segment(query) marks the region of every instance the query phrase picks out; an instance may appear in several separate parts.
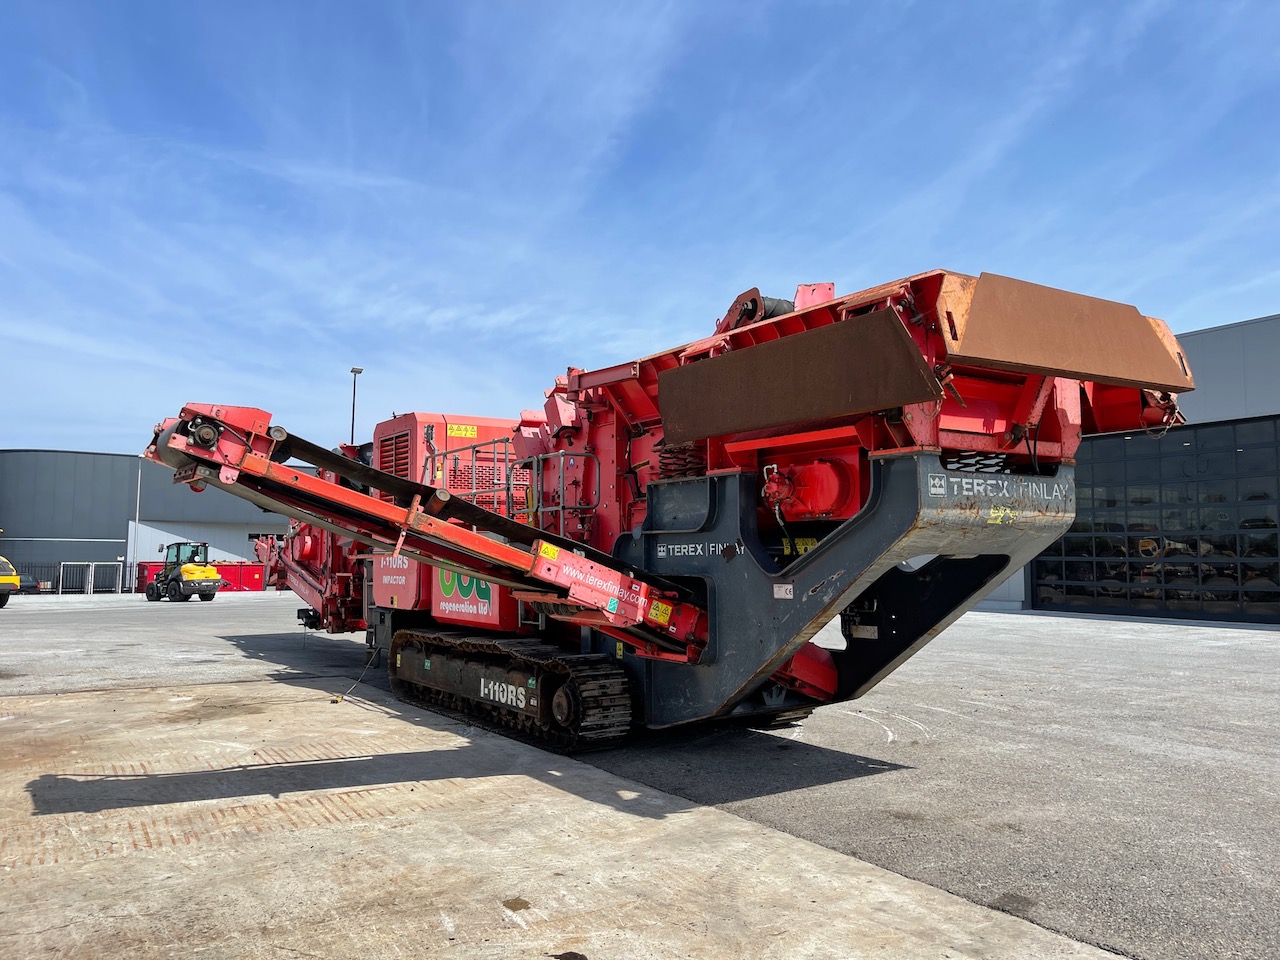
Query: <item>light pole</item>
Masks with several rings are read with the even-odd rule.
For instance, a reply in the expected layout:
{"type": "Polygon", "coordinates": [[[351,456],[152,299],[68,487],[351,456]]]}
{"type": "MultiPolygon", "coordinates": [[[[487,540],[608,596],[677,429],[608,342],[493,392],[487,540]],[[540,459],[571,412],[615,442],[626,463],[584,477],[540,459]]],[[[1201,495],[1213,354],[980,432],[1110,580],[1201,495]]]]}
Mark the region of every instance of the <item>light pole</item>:
{"type": "Polygon", "coordinates": [[[352,398],[351,433],[350,443],[354,446],[355,417],[356,417],[356,387],[357,377],[363,372],[363,368],[353,366],[350,371],[353,375],[352,398]]]}

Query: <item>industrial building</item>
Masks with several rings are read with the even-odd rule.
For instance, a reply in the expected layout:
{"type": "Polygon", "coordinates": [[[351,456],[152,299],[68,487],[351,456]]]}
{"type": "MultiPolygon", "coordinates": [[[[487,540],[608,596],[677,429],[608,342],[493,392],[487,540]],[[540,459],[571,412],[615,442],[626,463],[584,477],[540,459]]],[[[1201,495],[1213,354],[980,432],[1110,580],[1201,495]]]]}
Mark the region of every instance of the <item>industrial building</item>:
{"type": "MultiPolygon", "coordinates": [[[[1189,423],[1158,436],[1135,432],[1091,438],[1081,445],[1077,472],[1078,512],[1072,530],[1034,562],[1011,576],[981,606],[990,610],[1036,609],[1280,623],[1280,560],[1276,544],[1280,505],[1280,382],[1274,372],[1280,353],[1280,314],[1179,335],[1198,387],[1180,401],[1189,423]]],[[[20,569],[50,581],[64,562],[103,564],[95,578],[96,589],[109,588],[114,563],[128,584],[132,563],[153,558],[160,544],[180,540],[208,541],[213,560],[251,559],[254,536],[285,531],[285,520],[213,489],[198,497],[172,482],[170,471],[133,455],[0,449],[0,551],[20,569]]]]}
{"type": "Polygon", "coordinates": [[[71,591],[130,589],[135,563],[155,559],[162,544],[178,541],[208,542],[212,561],[253,559],[253,539],[260,534],[281,534],[288,528],[285,518],[266,513],[239,499],[215,490],[196,496],[186,486],[174,484],[172,472],[135,455],[45,450],[0,450],[0,552],[22,572],[31,574],[54,590],[61,584],[71,591]]]}

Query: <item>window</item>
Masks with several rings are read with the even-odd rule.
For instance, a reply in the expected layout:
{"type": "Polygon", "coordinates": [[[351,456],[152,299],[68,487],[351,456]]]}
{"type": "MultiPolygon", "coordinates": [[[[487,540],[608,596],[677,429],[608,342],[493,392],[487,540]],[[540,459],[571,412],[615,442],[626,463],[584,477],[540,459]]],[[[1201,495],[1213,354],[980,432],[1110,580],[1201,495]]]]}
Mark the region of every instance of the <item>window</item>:
{"type": "Polygon", "coordinates": [[[1031,565],[1033,605],[1040,608],[1103,611],[1127,610],[1143,614],[1280,623],[1280,416],[1246,421],[1177,427],[1157,439],[1133,433],[1088,439],[1081,445],[1077,475],[1077,517],[1070,531],[1031,565]]]}

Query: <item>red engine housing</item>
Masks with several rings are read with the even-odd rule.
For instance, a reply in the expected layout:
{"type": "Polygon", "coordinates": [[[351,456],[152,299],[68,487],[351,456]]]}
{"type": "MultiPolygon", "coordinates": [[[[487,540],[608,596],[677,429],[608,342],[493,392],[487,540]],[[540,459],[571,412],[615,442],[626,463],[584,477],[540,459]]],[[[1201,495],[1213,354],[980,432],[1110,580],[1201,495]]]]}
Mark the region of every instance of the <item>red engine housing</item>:
{"type": "MultiPolygon", "coordinates": [[[[506,420],[415,412],[397,416],[374,427],[373,466],[392,475],[437,487],[505,516],[526,519],[530,482],[529,470],[517,463],[513,441],[516,423],[506,420]]],[[[434,618],[445,623],[515,632],[519,625],[518,605],[507,590],[482,581],[398,556],[381,555],[372,559],[372,600],[376,606],[392,609],[429,611],[434,618]]]]}

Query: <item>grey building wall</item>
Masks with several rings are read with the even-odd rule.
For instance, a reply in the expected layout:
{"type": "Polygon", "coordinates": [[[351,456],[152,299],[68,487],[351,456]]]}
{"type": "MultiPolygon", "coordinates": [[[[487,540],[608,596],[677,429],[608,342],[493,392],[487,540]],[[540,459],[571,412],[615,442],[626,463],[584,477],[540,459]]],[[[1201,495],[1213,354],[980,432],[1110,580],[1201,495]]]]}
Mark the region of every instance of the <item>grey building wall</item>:
{"type": "MultiPolygon", "coordinates": [[[[238,542],[231,528],[245,532],[245,556],[249,557],[247,532],[284,532],[287,521],[213,487],[197,495],[184,485],[173,485],[171,470],[133,455],[41,450],[0,450],[0,553],[16,564],[48,564],[69,561],[113,561],[122,556],[133,562],[131,527],[136,515],[143,525],[176,532],[174,539],[201,539],[197,534],[202,525],[221,531],[220,542],[238,542]]],[[[152,559],[139,544],[138,559],[152,559]]]]}
{"type": "Polygon", "coordinates": [[[1180,405],[1189,422],[1200,423],[1280,414],[1280,318],[1279,314],[1253,320],[1177,335],[1183,345],[1197,388],[1180,398],[1180,405]]]}
{"type": "Polygon", "coordinates": [[[130,519],[128,537],[139,561],[158,560],[160,548],[172,542],[190,541],[208,543],[210,560],[216,562],[230,560],[248,560],[254,558],[251,535],[273,533],[280,534],[279,518],[264,516],[265,523],[251,527],[242,523],[237,524],[188,521],[143,520],[137,525],[130,519]]]}
{"type": "Polygon", "coordinates": [[[1028,600],[1026,566],[1014,570],[985,598],[974,609],[992,612],[1012,612],[1024,609],[1028,606],[1028,600]]]}

